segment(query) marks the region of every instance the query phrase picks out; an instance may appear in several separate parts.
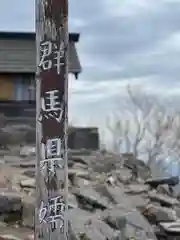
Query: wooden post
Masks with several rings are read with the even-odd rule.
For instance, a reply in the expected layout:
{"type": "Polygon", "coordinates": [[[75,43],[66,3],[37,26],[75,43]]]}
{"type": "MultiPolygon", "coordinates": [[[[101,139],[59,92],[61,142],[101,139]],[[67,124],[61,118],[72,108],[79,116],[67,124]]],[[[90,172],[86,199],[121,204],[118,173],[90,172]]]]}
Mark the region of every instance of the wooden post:
{"type": "Polygon", "coordinates": [[[36,108],[37,112],[36,123],[37,133],[36,137],[37,157],[36,173],[37,193],[37,201],[35,211],[35,239],[60,240],[68,240],[68,224],[67,215],[68,205],[67,201],[68,197],[68,174],[67,151],[68,105],[68,24],[68,0],[36,0],[36,36],[37,58],[36,88],[36,108]]]}

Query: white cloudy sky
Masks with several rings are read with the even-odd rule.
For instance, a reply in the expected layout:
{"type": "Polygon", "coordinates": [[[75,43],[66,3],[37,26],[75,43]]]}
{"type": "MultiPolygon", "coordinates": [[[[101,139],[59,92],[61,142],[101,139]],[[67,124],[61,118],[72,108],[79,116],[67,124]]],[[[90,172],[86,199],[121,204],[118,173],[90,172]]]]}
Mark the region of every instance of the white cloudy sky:
{"type": "MultiPolygon", "coordinates": [[[[118,96],[123,96],[125,92],[125,87],[128,83],[144,85],[149,91],[156,92],[163,95],[169,94],[178,96],[180,88],[179,78],[180,72],[180,0],[99,0],[95,1],[79,0],[69,0],[70,14],[69,30],[81,33],[80,41],[78,44],[78,50],[83,70],[78,81],[70,79],[70,112],[71,118],[77,124],[102,124],[106,116],[111,110],[115,102],[121,105],[121,98],[118,96]]],[[[18,31],[21,30],[25,31],[34,30],[34,0],[0,0],[0,30],[18,31]]]]}

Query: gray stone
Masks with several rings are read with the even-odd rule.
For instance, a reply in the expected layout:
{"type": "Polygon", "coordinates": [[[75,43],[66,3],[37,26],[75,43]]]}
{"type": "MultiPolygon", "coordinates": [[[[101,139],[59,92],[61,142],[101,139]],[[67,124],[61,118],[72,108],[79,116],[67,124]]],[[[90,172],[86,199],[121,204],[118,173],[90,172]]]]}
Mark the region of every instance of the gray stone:
{"type": "Polygon", "coordinates": [[[89,186],[87,187],[82,188],[78,189],[75,189],[73,192],[73,194],[77,197],[78,201],[81,206],[81,208],[87,209],[89,210],[100,209],[104,210],[105,209],[109,206],[109,203],[107,199],[98,194],[94,189],[89,186]]]}
{"type": "Polygon", "coordinates": [[[159,185],[157,188],[157,193],[164,194],[172,197],[173,195],[174,197],[174,192],[172,188],[171,190],[171,187],[166,184],[162,184],[164,185],[159,185]]]}
{"type": "Polygon", "coordinates": [[[10,145],[14,145],[23,144],[24,140],[25,133],[17,130],[15,129],[11,126],[6,126],[5,128],[1,129],[0,138],[0,145],[3,140],[5,144],[10,145]]]}
{"type": "Polygon", "coordinates": [[[99,152],[96,152],[90,156],[89,162],[89,166],[93,169],[94,172],[100,173],[105,172],[103,173],[108,173],[112,171],[112,170],[116,170],[116,163],[119,162],[119,156],[111,154],[107,154],[103,155],[99,152]]]}
{"type": "Polygon", "coordinates": [[[34,224],[35,208],[35,198],[31,196],[29,196],[24,198],[23,197],[22,204],[22,224],[25,228],[26,227],[34,228],[34,224]]]}
{"type": "Polygon", "coordinates": [[[145,183],[150,185],[151,187],[156,188],[157,188],[158,185],[166,184],[172,186],[174,186],[178,184],[179,182],[179,177],[177,176],[173,177],[163,177],[155,178],[147,179],[145,183]]]}
{"type": "Polygon", "coordinates": [[[9,149],[7,148],[3,149],[5,148],[1,148],[2,147],[0,143],[0,155],[0,156],[4,157],[4,156],[9,154],[9,149]]]}
{"type": "Polygon", "coordinates": [[[119,181],[123,183],[127,183],[130,179],[132,174],[131,175],[131,170],[127,169],[123,168],[125,169],[117,170],[116,169],[116,174],[118,178],[119,181]]]}
{"type": "Polygon", "coordinates": [[[24,136],[25,139],[25,142],[28,144],[32,144],[36,142],[36,129],[35,128],[31,128],[27,130],[25,134],[25,138],[24,136]]]}
{"type": "Polygon", "coordinates": [[[80,163],[84,165],[88,165],[88,163],[86,157],[82,156],[75,155],[75,156],[72,155],[69,159],[69,160],[74,162],[75,163],[80,163]]]}
{"type": "Polygon", "coordinates": [[[70,231],[70,240],[79,239],[98,240],[104,240],[108,239],[111,240],[115,240],[115,237],[117,233],[117,231],[111,228],[109,225],[102,221],[98,217],[98,216],[88,214],[88,213],[79,209],[74,209],[70,211],[69,212],[68,217],[70,220],[70,226],[71,224],[70,231]],[[77,218],[78,215],[78,220],[77,218]]]}
{"type": "Polygon", "coordinates": [[[34,156],[36,155],[36,148],[31,146],[25,146],[23,147],[22,147],[20,151],[20,155],[21,157],[34,156]]]}
{"type": "Polygon", "coordinates": [[[74,208],[72,209],[77,208],[78,208],[78,203],[75,196],[73,194],[69,193],[68,196],[68,205],[69,209],[74,208]]]}
{"type": "Polygon", "coordinates": [[[178,237],[180,234],[180,221],[175,221],[177,222],[167,222],[163,223],[163,222],[159,224],[162,229],[166,232],[170,234],[175,233],[173,234],[177,234],[178,237]]]}
{"type": "Polygon", "coordinates": [[[139,209],[142,209],[147,205],[148,201],[148,200],[143,197],[144,196],[136,195],[129,195],[125,194],[124,189],[123,189],[120,187],[114,187],[106,186],[106,190],[104,192],[112,203],[119,204],[129,205],[133,207],[135,207],[139,209]]]}
{"type": "MultiPolygon", "coordinates": [[[[74,163],[73,166],[74,169],[78,169],[87,170],[88,168],[88,166],[84,164],[78,163],[74,163]]],[[[69,160],[68,159],[68,161],[69,161],[69,160]]]]}
{"type": "Polygon", "coordinates": [[[4,158],[5,163],[10,164],[23,161],[24,159],[18,156],[5,155],[4,158]]]}
{"type": "Polygon", "coordinates": [[[164,207],[153,205],[155,204],[149,204],[146,209],[147,211],[148,217],[152,219],[154,219],[153,225],[154,224],[156,224],[158,222],[167,222],[176,221],[177,219],[176,211],[172,209],[164,207]]]}
{"type": "Polygon", "coordinates": [[[0,150],[1,148],[4,149],[8,149],[8,145],[10,142],[10,134],[6,132],[4,132],[1,128],[0,133],[0,150]]]}
{"type": "Polygon", "coordinates": [[[34,159],[33,161],[26,162],[22,162],[15,164],[11,165],[15,167],[26,168],[35,168],[36,164],[34,159]]]}
{"type": "Polygon", "coordinates": [[[167,206],[174,206],[179,204],[178,200],[174,198],[167,196],[168,195],[159,194],[153,191],[150,191],[148,195],[150,199],[161,203],[162,205],[167,206]]]}
{"type": "Polygon", "coordinates": [[[145,236],[144,240],[145,239],[149,239],[148,238],[156,240],[157,239],[150,224],[147,221],[136,209],[130,208],[130,206],[125,205],[121,204],[123,205],[119,205],[110,210],[105,210],[102,214],[102,219],[112,227],[112,228],[121,230],[121,232],[124,224],[125,226],[125,233],[126,237],[131,237],[133,236],[135,232],[141,231],[141,233],[144,232],[145,236]],[[125,219],[123,225],[123,219],[125,219]]]}
{"type": "Polygon", "coordinates": [[[143,211],[149,202],[149,198],[148,200],[146,197],[139,195],[128,195],[127,198],[129,198],[133,207],[137,208],[138,210],[143,211]]]}
{"type": "Polygon", "coordinates": [[[7,223],[6,223],[2,221],[2,223],[0,220],[0,228],[4,228],[7,227],[7,223]]]}
{"type": "Polygon", "coordinates": [[[3,192],[1,189],[0,196],[0,213],[4,213],[20,211],[22,206],[21,195],[15,192],[8,192],[10,191],[3,192]]]}
{"type": "Polygon", "coordinates": [[[6,228],[1,228],[0,226],[0,240],[22,240],[20,239],[25,240],[33,240],[35,239],[31,237],[33,233],[34,232],[30,229],[24,228],[19,226],[15,226],[13,227],[9,226],[6,228]]]}
{"type": "Polygon", "coordinates": [[[10,234],[3,234],[1,235],[0,236],[0,240],[21,240],[23,239],[10,234]]]}
{"type": "Polygon", "coordinates": [[[33,168],[34,169],[29,169],[24,171],[23,173],[26,177],[27,176],[31,178],[34,178],[36,173],[35,174],[35,169],[33,168]]]}
{"type": "Polygon", "coordinates": [[[149,191],[149,186],[145,185],[136,184],[132,184],[128,186],[126,191],[125,192],[133,194],[137,194],[146,193],[149,191]]]}
{"type": "Polygon", "coordinates": [[[32,178],[29,178],[29,179],[21,181],[20,184],[21,187],[24,188],[36,188],[36,180],[32,178]]]}
{"type": "Polygon", "coordinates": [[[145,162],[139,159],[136,159],[133,153],[124,153],[124,155],[123,153],[121,157],[123,160],[125,168],[126,167],[133,170],[134,168],[135,170],[136,168],[138,177],[143,178],[141,179],[146,179],[150,177],[151,173],[150,169],[145,163],[145,162]]]}
{"type": "Polygon", "coordinates": [[[83,178],[88,179],[90,179],[90,175],[88,171],[85,171],[81,169],[68,169],[68,173],[69,177],[74,176],[83,178]]]}
{"type": "Polygon", "coordinates": [[[77,178],[76,181],[76,186],[81,187],[86,187],[92,185],[91,181],[81,178],[77,178]]]}
{"type": "Polygon", "coordinates": [[[174,209],[176,212],[177,217],[180,219],[180,207],[176,207],[175,205],[174,209]]]}

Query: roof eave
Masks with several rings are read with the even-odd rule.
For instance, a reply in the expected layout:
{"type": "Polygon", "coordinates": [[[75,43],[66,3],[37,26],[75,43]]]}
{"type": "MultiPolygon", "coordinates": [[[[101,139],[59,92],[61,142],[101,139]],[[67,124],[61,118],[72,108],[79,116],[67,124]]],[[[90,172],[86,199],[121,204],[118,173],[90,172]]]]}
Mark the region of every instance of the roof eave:
{"type": "MultiPolygon", "coordinates": [[[[3,31],[3,33],[1,30],[0,35],[0,39],[14,39],[31,40],[35,40],[36,36],[36,33],[34,32],[7,32],[3,31]]],[[[69,33],[69,41],[77,42],[79,41],[80,35],[79,33],[69,33]]]]}

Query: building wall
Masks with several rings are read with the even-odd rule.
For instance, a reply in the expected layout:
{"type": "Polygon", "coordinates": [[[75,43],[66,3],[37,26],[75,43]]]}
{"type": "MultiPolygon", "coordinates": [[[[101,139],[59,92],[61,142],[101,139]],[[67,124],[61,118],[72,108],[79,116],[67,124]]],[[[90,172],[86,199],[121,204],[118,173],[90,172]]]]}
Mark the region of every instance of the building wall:
{"type": "Polygon", "coordinates": [[[36,68],[36,57],[35,52],[36,50],[35,45],[35,41],[31,40],[22,40],[0,39],[0,72],[9,72],[7,73],[14,72],[35,72],[36,68]]]}
{"type": "Polygon", "coordinates": [[[13,82],[12,82],[10,77],[5,75],[0,75],[0,100],[12,100],[13,96],[13,82]]]}
{"type": "MultiPolygon", "coordinates": [[[[35,73],[36,71],[36,44],[35,39],[14,39],[0,38],[0,73],[30,73],[35,73]]],[[[69,65],[69,73],[77,73],[81,72],[81,68],[79,60],[74,42],[70,42],[69,47],[69,53],[68,57],[69,65]]]]}
{"type": "Polygon", "coordinates": [[[0,74],[0,101],[24,101],[35,100],[35,78],[33,74],[0,74]]]}
{"type": "Polygon", "coordinates": [[[99,133],[98,128],[84,127],[69,127],[68,132],[68,147],[71,149],[88,149],[95,150],[99,149],[100,141],[99,137],[99,133]]]}

